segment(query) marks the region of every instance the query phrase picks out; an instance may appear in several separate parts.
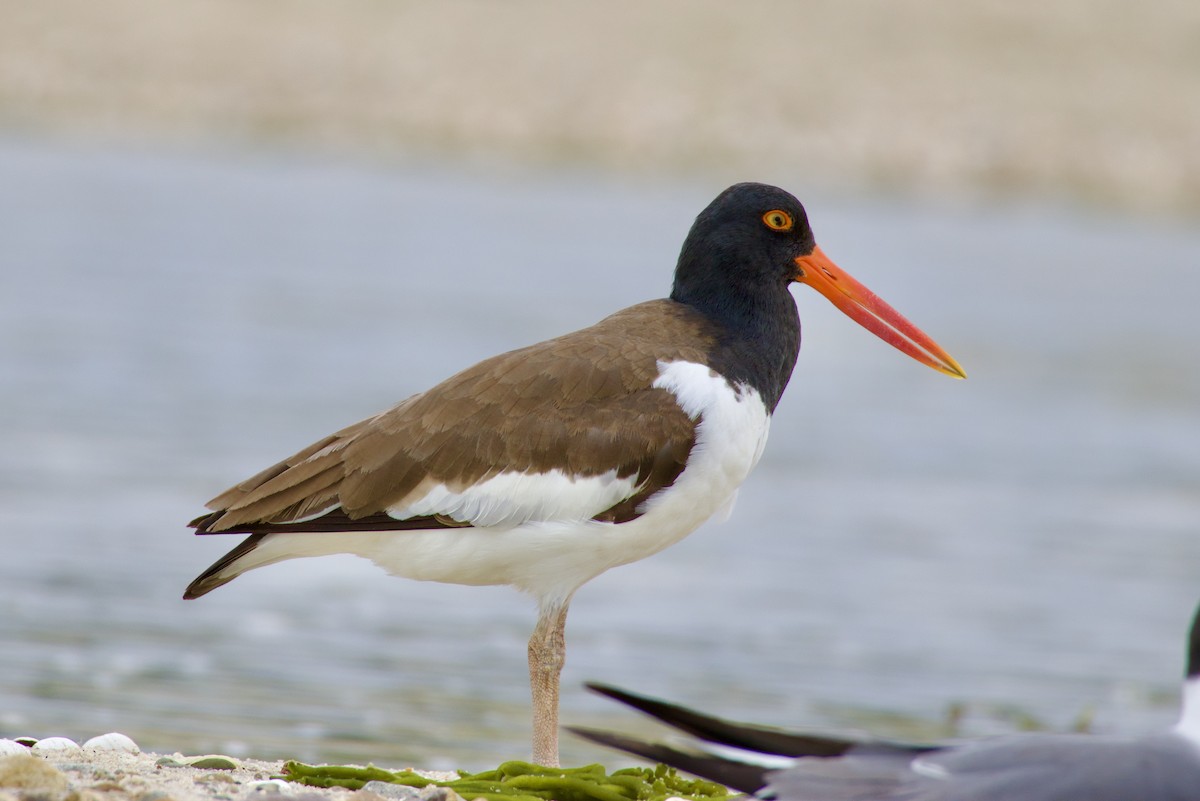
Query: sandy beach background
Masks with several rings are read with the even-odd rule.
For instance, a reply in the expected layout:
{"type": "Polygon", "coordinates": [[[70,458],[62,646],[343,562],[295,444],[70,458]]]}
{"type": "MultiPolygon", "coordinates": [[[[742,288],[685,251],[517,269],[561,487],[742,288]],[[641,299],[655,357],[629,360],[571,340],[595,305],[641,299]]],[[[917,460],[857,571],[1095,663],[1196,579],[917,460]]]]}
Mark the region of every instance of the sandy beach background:
{"type": "Polygon", "coordinates": [[[886,0],[730,3],[713,0],[603,3],[463,0],[444,2],[277,0],[182,0],[178,2],[55,0],[37,3],[3,0],[0,11],[0,129],[124,140],[193,141],[328,149],[380,159],[441,159],[597,167],[646,174],[704,172],[733,176],[787,174],[844,190],[883,189],[897,193],[1038,195],[1145,212],[1195,213],[1200,204],[1200,6],[1188,0],[1095,0],[890,3],[886,0]]]}
{"type": "MultiPolygon", "coordinates": [[[[153,755],[59,755],[53,793],[89,801],[181,801],[269,794],[275,757],[477,768],[526,754],[528,704],[523,655],[532,612],[513,592],[395,582],[367,566],[329,558],[264,570],[194,605],[178,600],[183,586],[228,544],[193,539],[183,526],[206,498],[262,465],[491,353],[557,334],[659,293],[689,219],[728,181],[754,179],[783,184],[820,211],[822,246],[948,346],[973,378],[948,388],[805,296],[805,362],[773,423],[772,442],[730,525],[588,585],[573,607],[563,720],[635,731],[639,723],[582,693],[582,680],[602,679],[737,717],[934,737],[950,703],[968,703],[963,732],[984,735],[1033,723],[1059,729],[1094,715],[1099,731],[1160,726],[1176,713],[1181,628],[1196,600],[1200,381],[1194,322],[1200,240],[1200,5],[1192,0],[1016,2],[538,2],[323,0],[0,0],[0,441],[0,736],[128,732],[149,752],[227,753],[244,761],[231,781],[199,768],[160,769],[153,755]]],[[[612,756],[566,741],[566,760],[578,763],[612,756]]]]}

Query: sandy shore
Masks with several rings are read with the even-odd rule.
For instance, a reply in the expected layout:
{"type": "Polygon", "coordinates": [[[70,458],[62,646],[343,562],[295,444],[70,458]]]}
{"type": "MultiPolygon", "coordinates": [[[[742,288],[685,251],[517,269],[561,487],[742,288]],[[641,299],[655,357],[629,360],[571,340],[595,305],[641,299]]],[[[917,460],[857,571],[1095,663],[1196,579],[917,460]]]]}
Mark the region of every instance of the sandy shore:
{"type": "Polygon", "coordinates": [[[369,766],[329,766],[233,759],[222,755],[190,756],[141,753],[135,743],[124,735],[112,733],[88,740],[82,747],[71,741],[53,737],[32,744],[0,739],[0,801],[226,801],[230,799],[276,801],[458,801],[481,798],[533,801],[560,798],[599,801],[727,801],[730,791],[722,785],[686,776],[664,766],[609,771],[595,764],[573,768],[549,768],[518,761],[507,762],[494,769],[470,774],[404,769],[398,771],[369,766]]]}
{"type": "Polygon", "coordinates": [[[1200,3],[1166,0],[1149,7],[1131,0],[893,4],[834,2],[729,4],[718,0],[547,4],[526,0],[503,3],[456,0],[433,4],[364,0],[243,3],[236,0],[185,0],[168,4],[139,0],[29,2],[0,0],[0,130],[121,138],[281,143],[393,158],[434,157],[583,165],[634,172],[710,171],[721,175],[917,193],[1010,193],[1056,197],[1143,211],[1196,212],[1200,202],[1200,59],[1194,46],[1200,3]]]}
{"type": "MultiPolygon", "coordinates": [[[[71,798],[75,801],[100,801],[104,799],[126,801],[207,801],[232,798],[294,799],[299,798],[347,798],[352,792],[341,788],[325,790],[273,779],[282,772],[283,763],[252,760],[237,760],[237,768],[220,770],[198,767],[163,767],[161,760],[186,760],[185,756],[86,750],[54,756],[13,756],[0,758],[0,798],[57,800],[71,798]]],[[[359,790],[357,801],[378,801],[379,796],[359,790]]]]}
{"type": "MultiPolygon", "coordinates": [[[[272,801],[317,801],[322,798],[343,801],[381,801],[385,796],[367,789],[353,791],[340,788],[316,788],[276,778],[283,773],[284,763],[209,755],[158,754],[94,748],[71,748],[56,751],[0,756],[0,801],[186,801],[222,801],[233,798],[272,801]]],[[[396,785],[383,789],[389,799],[409,794],[416,800],[436,795],[442,801],[458,796],[443,791],[422,793],[396,785]]],[[[452,779],[454,774],[424,772],[428,777],[452,779]]]]}

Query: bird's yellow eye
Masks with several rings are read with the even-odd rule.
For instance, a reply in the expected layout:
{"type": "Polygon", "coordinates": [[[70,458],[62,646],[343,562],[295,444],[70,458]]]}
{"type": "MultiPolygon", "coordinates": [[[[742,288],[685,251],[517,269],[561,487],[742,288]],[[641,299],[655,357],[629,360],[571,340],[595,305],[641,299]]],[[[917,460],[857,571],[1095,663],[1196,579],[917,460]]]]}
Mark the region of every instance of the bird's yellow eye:
{"type": "Polygon", "coordinates": [[[762,218],[763,222],[771,229],[779,231],[787,231],[793,228],[794,222],[793,217],[788,212],[781,210],[772,210],[765,213],[762,218]]]}

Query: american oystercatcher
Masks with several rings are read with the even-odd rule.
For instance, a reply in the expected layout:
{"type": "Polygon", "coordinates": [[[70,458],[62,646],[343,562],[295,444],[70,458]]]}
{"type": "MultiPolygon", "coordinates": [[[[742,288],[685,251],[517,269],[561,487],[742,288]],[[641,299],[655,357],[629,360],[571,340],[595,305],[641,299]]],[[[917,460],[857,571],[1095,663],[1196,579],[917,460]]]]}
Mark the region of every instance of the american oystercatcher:
{"type": "Polygon", "coordinates": [[[676,705],[601,685],[588,685],[591,689],[646,713],[672,727],[724,748],[694,749],[590,729],[570,729],[584,738],[690,772],[745,792],[780,801],[946,801],[951,798],[984,801],[1192,801],[1200,797],[1200,607],[1194,615],[1189,636],[1182,711],[1179,722],[1170,730],[1134,736],[1034,733],[1013,734],[948,745],[917,745],[855,737],[838,737],[730,722],[676,705]]]}
{"type": "Polygon", "coordinates": [[[190,584],[183,597],[196,598],[254,568],[297,557],[349,553],[365,557],[396,576],[469,585],[511,585],[537,598],[540,613],[528,647],[533,705],[533,758],[541,764],[557,764],[558,695],[567,608],[575,590],[607,569],[647,557],[682,539],[729,502],[762,453],[772,413],[789,381],[800,347],[800,322],[789,287],[794,281],[811,285],[858,323],[919,361],[951,376],[965,377],[958,363],[922,332],[829,260],[816,245],[803,207],[791,194],[771,186],[743,182],[724,191],[698,216],[681,249],[670,298],[637,304],[582,330],[485,360],[367,420],[338,431],[221,494],[207,504],[212,511],[189,524],[201,534],[235,533],[251,535],[190,584]]]}

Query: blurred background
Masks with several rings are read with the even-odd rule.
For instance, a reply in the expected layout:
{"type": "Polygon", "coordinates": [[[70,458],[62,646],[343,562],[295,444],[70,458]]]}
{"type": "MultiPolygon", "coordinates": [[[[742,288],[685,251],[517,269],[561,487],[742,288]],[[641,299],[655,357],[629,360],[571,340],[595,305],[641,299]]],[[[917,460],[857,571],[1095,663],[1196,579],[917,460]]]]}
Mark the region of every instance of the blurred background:
{"type": "MultiPolygon", "coordinates": [[[[666,294],[678,248],[695,214],[731,181],[760,180],[787,187],[805,202],[823,250],[945,345],[971,376],[956,383],[898,354],[798,287],[805,345],[762,463],[743,489],[732,520],[584,586],[572,606],[562,720],[652,733],[647,724],[583,693],[580,682],[597,679],[744,719],[927,738],[1035,726],[1141,731],[1174,721],[1185,630],[1200,593],[1200,349],[1194,327],[1200,290],[1200,6],[1192,2],[716,2],[585,3],[232,0],[0,3],[0,569],[0,736],[130,734],[144,749],[476,769],[529,753],[525,646],[535,612],[515,591],[402,582],[350,557],[298,561],[257,571],[194,603],[179,600],[184,586],[234,542],[193,536],[184,526],[220,490],[333,430],[373,413],[485,356],[574,329],[637,301],[666,294]]],[[[566,762],[623,759],[565,737],[566,762]]]]}

